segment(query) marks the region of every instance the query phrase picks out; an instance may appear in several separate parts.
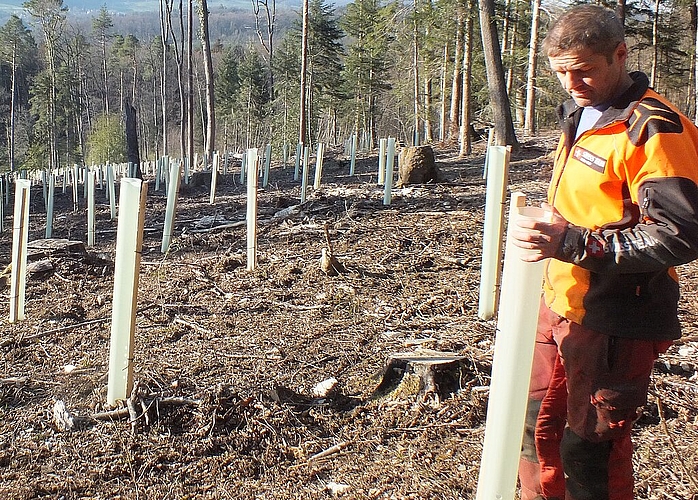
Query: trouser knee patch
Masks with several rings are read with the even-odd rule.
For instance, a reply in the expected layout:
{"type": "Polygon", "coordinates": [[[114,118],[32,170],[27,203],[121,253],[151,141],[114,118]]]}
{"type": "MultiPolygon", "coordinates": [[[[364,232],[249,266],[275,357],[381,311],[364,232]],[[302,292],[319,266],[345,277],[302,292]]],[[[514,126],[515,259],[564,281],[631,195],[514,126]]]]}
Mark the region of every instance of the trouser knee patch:
{"type": "Polygon", "coordinates": [[[608,500],[609,457],[610,457],[611,441],[594,442],[586,440],[579,436],[567,427],[563,434],[560,451],[565,473],[567,476],[566,487],[575,500],[608,500]]]}
{"type": "Polygon", "coordinates": [[[541,400],[537,400],[529,399],[526,414],[521,456],[525,460],[535,463],[539,463],[535,441],[535,432],[542,402],[541,400]]]}

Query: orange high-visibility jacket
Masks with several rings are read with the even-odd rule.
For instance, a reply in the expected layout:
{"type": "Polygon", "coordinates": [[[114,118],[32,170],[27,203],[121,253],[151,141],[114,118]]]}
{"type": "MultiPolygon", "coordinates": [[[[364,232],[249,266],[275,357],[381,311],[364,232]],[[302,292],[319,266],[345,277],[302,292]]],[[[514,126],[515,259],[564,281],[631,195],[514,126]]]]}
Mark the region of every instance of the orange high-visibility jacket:
{"type": "Polygon", "coordinates": [[[570,224],[564,239],[554,259],[550,259],[545,274],[544,290],[546,303],[556,313],[591,329],[611,335],[651,340],[674,339],[680,336],[677,308],[679,290],[677,274],[673,267],[698,258],[698,128],[662,97],[648,87],[647,77],[641,73],[632,73],[634,84],[603,113],[593,128],[574,139],[582,109],[570,100],[558,109],[563,131],[557,150],[553,174],[547,199],[570,224]]]}

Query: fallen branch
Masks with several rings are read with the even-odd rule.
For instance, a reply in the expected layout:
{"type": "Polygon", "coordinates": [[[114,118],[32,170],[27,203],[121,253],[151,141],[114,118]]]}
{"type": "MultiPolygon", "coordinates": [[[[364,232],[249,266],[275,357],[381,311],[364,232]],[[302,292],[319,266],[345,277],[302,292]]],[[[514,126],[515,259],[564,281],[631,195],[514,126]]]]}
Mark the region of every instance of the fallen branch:
{"type": "Polygon", "coordinates": [[[328,457],[338,453],[342,450],[349,446],[350,443],[346,441],[341,442],[308,458],[308,463],[319,459],[328,457]]]}
{"type": "Polygon", "coordinates": [[[25,377],[12,377],[8,378],[0,379],[0,386],[5,385],[14,385],[18,386],[23,385],[28,382],[29,378],[30,377],[23,376],[25,377]]]}
{"type": "MultiPolygon", "coordinates": [[[[117,421],[129,417],[129,408],[123,407],[103,412],[99,412],[87,417],[76,417],[80,419],[91,421],[117,421]]],[[[199,401],[181,397],[166,397],[162,398],[155,398],[151,400],[149,404],[163,407],[172,406],[170,407],[189,406],[198,406],[202,403],[199,401]]]]}
{"type": "Polygon", "coordinates": [[[129,416],[129,412],[128,408],[119,408],[113,410],[102,412],[98,412],[89,417],[79,417],[79,418],[87,420],[110,421],[114,421],[122,419],[129,416]]]}
{"type": "MultiPolygon", "coordinates": [[[[34,340],[49,335],[57,333],[62,333],[85,326],[111,321],[111,316],[107,317],[98,318],[75,324],[50,330],[46,330],[35,334],[23,337],[17,340],[11,339],[5,339],[0,343],[0,347],[4,347],[16,341],[23,341],[34,340]]],[[[151,304],[137,310],[137,314],[156,307],[160,307],[156,304],[151,304]]]]}
{"type": "Polygon", "coordinates": [[[24,337],[20,340],[33,340],[44,336],[53,334],[57,333],[61,333],[85,326],[106,322],[111,320],[111,317],[104,317],[79,323],[55,329],[45,331],[35,334],[24,337]]]}
{"type": "Polygon", "coordinates": [[[443,255],[439,254],[435,254],[437,258],[446,262],[454,264],[465,267],[469,267],[470,263],[473,261],[473,257],[463,258],[457,258],[443,255]]]}
{"type": "Polygon", "coordinates": [[[248,359],[271,360],[280,360],[284,358],[279,355],[264,355],[242,354],[230,354],[222,352],[218,354],[230,359],[248,359]]]}
{"type": "Polygon", "coordinates": [[[191,321],[185,320],[178,316],[173,319],[173,323],[181,324],[190,328],[200,333],[209,334],[213,333],[211,331],[202,327],[191,321]]]}
{"type": "Polygon", "coordinates": [[[653,396],[655,397],[662,428],[676,457],[677,458],[682,469],[692,485],[698,491],[698,480],[694,476],[694,472],[686,464],[682,455],[677,448],[672,436],[668,428],[666,421],[662,399],[660,395],[652,391],[653,396]]]}
{"type": "Polygon", "coordinates": [[[140,399],[138,394],[140,387],[139,381],[136,381],[133,386],[132,391],[130,397],[126,399],[126,404],[128,411],[130,423],[131,425],[132,435],[136,435],[138,431],[138,425],[139,416],[136,410],[136,402],[140,399]]]}
{"type": "Polygon", "coordinates": [[[232,223],[218,225],[207,228],[199,229],[193,229],[187,231],[193,233],[209,233],[218,230],[224,229],[241,227],[246,225],[247,223],[244,219],[243,221],[239,221],[232,223]]]}
{"type": "Polygon", "coordinates": [[[272,301],[273,304],[291,309],[300,310],[314,310],[323,309],[329,307],[326,305],[321,305],[309,306],[290,304],[284,302],[272,301]]]}

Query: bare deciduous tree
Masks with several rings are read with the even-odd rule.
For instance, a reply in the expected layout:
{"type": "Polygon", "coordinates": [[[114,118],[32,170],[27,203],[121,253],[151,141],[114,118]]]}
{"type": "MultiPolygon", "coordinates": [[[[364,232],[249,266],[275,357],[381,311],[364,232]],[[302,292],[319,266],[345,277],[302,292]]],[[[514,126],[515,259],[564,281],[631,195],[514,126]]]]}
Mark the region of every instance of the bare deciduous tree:
{"type": "Polygon", "coordinates": [[[494,0],[479,0],[479,14],[487,74],[490,99],[493,110],[495,134],[495,145],[509,145],[518,149],[518,142],[515,135],[510,106],[509,98],[507,93],[497,31],[494,4],[494,0]]]}
{"type": "Polygon", "coordinates": [[[205,152],[208,158],[212,158],[215,145],[215,110],[214,87],[214,79],[210,39],[208,17],[209,19],[209,12],[207,4],[207,0],[199,0],[200,36],[202,44],[202,48],[204,64],[206,107],[206,125],[205,152]]]}

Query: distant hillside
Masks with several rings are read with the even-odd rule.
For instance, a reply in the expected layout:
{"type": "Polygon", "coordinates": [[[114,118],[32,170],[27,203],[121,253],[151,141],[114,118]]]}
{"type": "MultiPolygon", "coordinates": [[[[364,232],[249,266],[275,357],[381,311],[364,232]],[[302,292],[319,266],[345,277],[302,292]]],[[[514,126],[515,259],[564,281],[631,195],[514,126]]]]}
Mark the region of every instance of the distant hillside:
{"type": "MultiPolygon", "coordinates": [[[[97,11],[105,4],[109,11],[115,13],[144,12],[159,12],[159,0],[78,0],[64,0],[63,3],[70,11],[88,12],[97,11]]],[[[249,0],[216,0],[209,3],[209,9],[221,7],[249,7],[250,3],[249,0]]],[[[24,0],[5,0],[0,3],[0,12],[8,14],[14,12],[21,11],[24,0]]],[[[279,6],[292,3],[301,4],[295,0],[283,0],[276,5],[279,6]]]]}
{"type": "MultiPolygon", "coordinates": [[[[251,38],[257,38],[254,31],[255,21],[250,0],[217,0],[209,3],[210,14],[209,25],[212,40],[226,44],[243,42],[251,38]]],[[[140,0],[138,1],[109,1],[108,6],[113,22],[113,34],[131,34],[143,42],[160,35],[159,0],[140,0]]],[[[91,32],[93,19],[97,14],[101,4],[100,0],[64,0],[64,5],[68,6],[68,18],[70,23],[86,33],[91,32]]],[[[295,0],[282,0],[277,2],[277,21],[276,36],[281,37],[298,17],[299,7],[294,5],[295,0]]],[[[29,24],[29,17],[22,7],[22,0],[0,2],[0,25],[4,24],[12,13],[19,15],[29,24]]]]}

